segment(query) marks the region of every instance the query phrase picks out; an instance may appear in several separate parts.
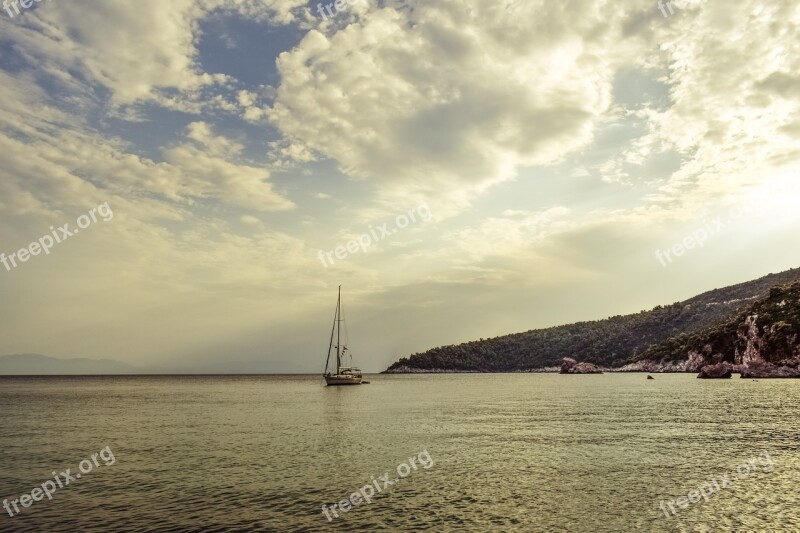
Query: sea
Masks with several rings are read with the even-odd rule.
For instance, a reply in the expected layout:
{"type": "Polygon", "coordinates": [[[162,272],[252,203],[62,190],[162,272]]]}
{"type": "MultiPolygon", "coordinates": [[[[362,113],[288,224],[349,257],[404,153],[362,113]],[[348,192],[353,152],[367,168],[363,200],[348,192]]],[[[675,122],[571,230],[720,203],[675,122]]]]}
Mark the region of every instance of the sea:
{"type": "Polygon", "coordinates": [[[643,531],[800,531],[800,380],[698,380],[694,375],[617,373],[598,375],[519,374],[368,375],[369,385],[327,388],[321,376],[0,377],[0,497],[8,508],[0,511],[0,531],[178,532],[269,531],[564,531],[568,532],[643,531]]]}

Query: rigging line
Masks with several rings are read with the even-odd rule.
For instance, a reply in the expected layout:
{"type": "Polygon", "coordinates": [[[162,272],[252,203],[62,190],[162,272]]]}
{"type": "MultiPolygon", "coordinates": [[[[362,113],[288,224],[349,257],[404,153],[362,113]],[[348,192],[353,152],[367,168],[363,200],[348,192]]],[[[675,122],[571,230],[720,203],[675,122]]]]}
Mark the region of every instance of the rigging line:
{"type": "MultiPolygon", "coordinates": [[[[345,347],[349,346],[349,333],[346,318],[342,307],[340,311],[342,315],[342,321],[344,322],[345,336],[345,347]]],[[[352,358],[353,358],[352,354],[352,350],[348,349],[348,353],[350,360],[350,366],[353,366],[352,358]]]]}
{"type": "Polygon", "coordinates": [[[335,312],[334,320],[332,329],[331,336],[328,353],[326,361],[326,364],[324,373],[327,373],[329,364],[331,351],[333,346],[333,337],[336,325],[337,314],[339,305],[337,301],[337,312],[335,312]]]}

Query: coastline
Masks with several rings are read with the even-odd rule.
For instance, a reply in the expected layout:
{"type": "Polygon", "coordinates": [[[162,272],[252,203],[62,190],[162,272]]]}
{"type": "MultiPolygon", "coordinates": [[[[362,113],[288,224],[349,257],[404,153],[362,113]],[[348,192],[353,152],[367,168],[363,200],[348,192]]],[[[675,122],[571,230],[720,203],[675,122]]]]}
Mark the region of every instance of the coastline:
{"type": "MultiPolygon", "coordinates": [[[[546,367],[533,369],[502,371],[486,371],[470,370],[448,369],[424,369],[405,366],[394,369],[387,369],[380,374],[396,374],[400,375],[405,374],[509,374],[532,373],[560,373],[560,367],[546,367]]],[[[652,370],[628,368],[626,367],[616,368],[600,368],[605,373],[663,373],[663,374],[683,373],[690,374],[697,372],[693,370],[680,370],[674,369],[652,370]]]]}

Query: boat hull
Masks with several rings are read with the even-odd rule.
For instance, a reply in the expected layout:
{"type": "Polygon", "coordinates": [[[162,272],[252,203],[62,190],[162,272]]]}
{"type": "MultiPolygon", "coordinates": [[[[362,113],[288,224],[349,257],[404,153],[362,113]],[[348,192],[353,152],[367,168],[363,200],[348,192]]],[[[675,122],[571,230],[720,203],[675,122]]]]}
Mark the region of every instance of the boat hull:
{"type": "Polygon", "coordinates": [[[326,384],[329,386],[361,385],[362,378],[361,376],[345,375],[325,375],[326,384]]]}

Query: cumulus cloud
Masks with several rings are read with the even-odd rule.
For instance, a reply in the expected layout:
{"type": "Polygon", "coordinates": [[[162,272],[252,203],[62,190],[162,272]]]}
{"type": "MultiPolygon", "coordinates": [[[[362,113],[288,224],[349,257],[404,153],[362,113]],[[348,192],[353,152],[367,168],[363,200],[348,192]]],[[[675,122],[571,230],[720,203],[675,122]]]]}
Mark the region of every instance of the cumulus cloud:
{"type": "Polygon", "coordinates": [[[224,74],[203,72],[198,63],[197,44],[200,34],[199,22],[212,14],[234,13],[270,23],[294,23],[308,18],[305,3],[298,0],[272,0],[265,2],[250,0],[177,0],[166,2],[155,0],[143,0],[133,3],[118,1],[85,0],[79,3],[52,2],[17,18],[4,29],[5,37],[13,41],[19,52],[42,73],[47,73],[73,89],[101,88],[110,91],[110,103],[115,106],[129,105],[144,101],[155,102],[163,106],[194,112],[206,107],[225,106],[225,102],[214,99],[215,95],[206,89],[228,87],[234,81],[224,74]]]}
{"type": "Polygon", "coordinates": [[[800,42],[790,37],[800,32],[800,10],[797,5],[784,3],[764,4],[753,0],[733,4],[706,2],[686,2],[675,16],[663,20],[656,37],[659,43],[658,53],[643,57],[641,64],[658,67],[666,72],[663,80],[669,87],[670,105],[661,109],[647,109],[644,114],[651,132],[631,148],[645,160],[662,150],[673,150],[683,156],[682,164],[662,190],[661,200],[687,203],[694,207],[714,198],[741,193],[742,189],[758,189],[783,173],[782,169],[795,161],[800,149],[800,134],[795,127],[800,106],[800,92],[790,90],[796,82],[795,74],[800,68],[800,42]]]}
{"type": "Polygon", "coordinates": [[[663,186],[661,200],[700,201],[736,186],[757,186],[757,169],[790,163],[797,150],[797,63],[799,56],[797,39],[798,7],[788,4],[766,6],[754,1],[733,5],[686,1],[675,16],[665,19],[652,2],[574,2],[567,6],[538,2],[497,5],[476,2],[394,3],[366,10],[344,25],[309,32],[297,48],[281,55],[278,64],[283,77],[270,118],[286,137],[281,155],[305,162],[313,157],[331,159],[349,177],[374,183],[378,195],[394,203],[398,197],[434,197],[441,215],[462,210],[493,184],[515,178],[520,168],[558,163],[590,145],[599,124],[619,112],[611,107],[612,80],[623,69],[661,72],[671,100],[666,107],[650,103],[618,118],[641,120],[648,133],[598,167],[601,178],[619,184],[653,180],[646,167],[663,154],[673,152],[683,158],[681,166],[663,186]],[[699,191],[687,198],[687,189],[699,191]]]}
{"type": "Polygon", "coordinates": [[[465,207],[469,199],[492,184],[511,179],[521,166],[549,165],[592,142],[594,121],[608,109],[615,67],[628,56],[625,46],[616,46],[626,19],[624,7],[606,2],[574,2],[568,23],[562,5],[540,2],[508,5],[446,1],[436,2],[388,3],[385,8],[366,11],[356,22],[330,34],[311,30],[297,48],[280,56],[278,63],[283,78],[270,117],[301,154],[313,153],[335,160],[341,170],[354,178],[379,182],[382,195],[439,194],[441,201],[465,207]]]}
{"type": "Polygon", "coordinates": [[[242,150],[242,146],[223,137],[213,135],[208,124],[200,122],[191,124],[188,129],[188,137],[195,143],[182,143],[164,151],[165,168],[159,168],[163,174],[173,172],[177,174],[175,182],[174,194],[185,197],[206,198],[219,198],[237,206],[266,211],[285,210],[295,207],[292,202],[273,190],[273,186],[266,181],[270,174],[266,168],[234,163],[231,160],[236,158],[242,150]]]}

